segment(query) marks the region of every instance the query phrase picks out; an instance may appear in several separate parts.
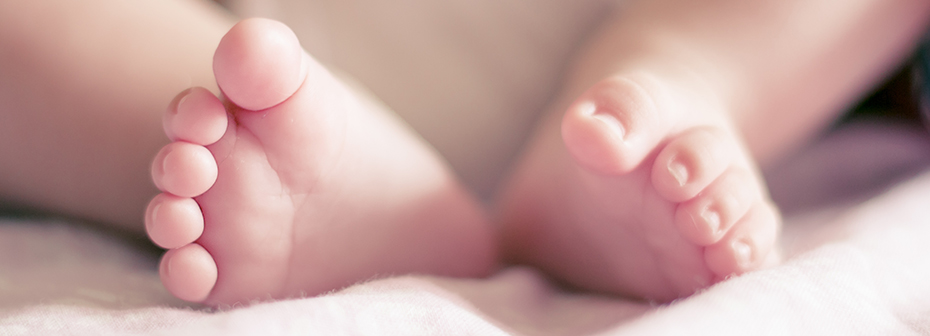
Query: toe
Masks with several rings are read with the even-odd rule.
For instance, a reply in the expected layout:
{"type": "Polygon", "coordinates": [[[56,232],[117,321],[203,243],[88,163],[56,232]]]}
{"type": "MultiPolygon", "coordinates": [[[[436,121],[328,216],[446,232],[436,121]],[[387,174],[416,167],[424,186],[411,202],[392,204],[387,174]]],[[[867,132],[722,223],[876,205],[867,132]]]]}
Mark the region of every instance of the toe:
{"type": "Polygon", "coordinates": [[[160,194],[151,201],[146,211],[145,222],[146,231],[153,242],[161,247],[168,249],[178,248],[191,243],[198,239],[203,232],[204,220],[200,207],[193,199],[165,194],[160,194]]]}
{"type": "Polygon", "coordinates": [[[762,197],[755,181],[750,173],[745,169],[733,167],[725,172],[702,192],[694,198],[677,206],[675,217],[675,224],[684,237],[693,243],[702,246],[711,245],[721,240],[735,223],[746,214],[750,207],[762,197]]]}
{"type": "Polygon", "coordinates": [[[209,295],[217,281],[217,270],[216,265],[211,255],[204,248],[197,244],[190,244],[178,249],[170,250],[163,256],[160,265],[160,275],[162,283],[172,294],[181,299],[192,302],[203,302],[209,295]]]}
{"type": "Polygon", "coordinates": [[[652,182],[657,192],[666,199],[673,202],[680,202],[691,199],[703,190],[731,165],[731,154],[736,150],[730,144],[735,142],[726,141],[722,131],[712,128],[694,128],[679,135],[670,141],[661,151],[654,162],[652,172],[652,182]]]}
{"type": "Polygon", "coordinates": [[[653,85],[642,85],[652,81],[642,75],[633,79],[625,77],[612,77],[596,84],[579,98],[565,113],[562,123],[562,136],[567,149],[579,164],[592,171],[604,174],[621,174],[634,170],[654,148],[669,130],[668,124],[653,99],[653,85]]]}
{"type": "Polygon", "coordinates": [[[162,148],[153,162],[152,173],[154,183],[162,191],[183,197],[195,197],[207,191],[217,179],[217,164],[211,152],[202,146],[184,142],[174,142],[162,148]]]}
{"type": "Polygon", "coordinates": [[[746,215],[736,223],[727,235],[719,242],[705,248],[705,260],[709,268],[719,277],[734,275],[757,269],[772,261],[777,236],[780,226],[780,221],[773,205],[761,201],[754,204],[746,215]]]}
{"type": "Polygon", "coordinates": [[[196,87],[184,91],[175,98],[170,105],[163,121],[165,133],[173,141],[184,141],[204,146],[212,144],[219,140],[226,130],[228,119],[225,109],[219,99],[214,96],[211,92],[203,88],[196,87]]]}
{"type": "MultiPolygon", "coordinates": [[[[208,148],[218,158],[224,158],[234,147],[241,154],[246,143],[261,144],[256,149],[273,167],[306,167],[298,172],[289,172],[284,182],[295,186],[314,182],[328,166],[316,164],[322,158],[333,158],[344,150],[349,115],[361,112],[363,108],[349,90],[324,67],[301,49],[293,33],[281,23],[264,19],[249,19],[241,22],[229,31],[218,47],[214,59],[214,71],[218,83],[228,101],[226,105],[231,118],[224,137],[208,148]],[[315,157],[313,164],[305,161],[311,156],[315,157]]],[[[237,163],[225,162],[229,164],[220,170],[230,168],[237,163]]]]}
{"type": "Polygon", "coordinates": [[[240,107],[249,110],[263,110],[283,102],[297,90],[303,81],[305,72],[300,70],[304,62],[304,54],[294,33],[282,23],[266,19],[255,18],[244,20],[235,25],[222,39],[214,55],[214,72],[218,85],[228,99],[240,107]]]}

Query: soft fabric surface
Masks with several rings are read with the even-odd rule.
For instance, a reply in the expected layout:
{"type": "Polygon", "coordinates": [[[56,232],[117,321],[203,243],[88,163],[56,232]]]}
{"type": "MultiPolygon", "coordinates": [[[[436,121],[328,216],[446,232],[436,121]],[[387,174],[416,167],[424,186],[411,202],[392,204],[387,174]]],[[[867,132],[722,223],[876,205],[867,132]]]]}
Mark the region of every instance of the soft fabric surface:
{"type": "Polygon", "coordinates": [[[531,268],[511,267],[488,279],[449,279],[420,276],[408,276],[372,281],[319,297],[270,302],[210,310],[176,301],[159,285],[156,269],[157,255],[131,243],[79,225],[62,221],[9,219],[0,221],[0,335],[342,335],[488,335],[511,334],[540,335],[653,335],[710,334],[735,335],[891,335],[930,334],[930,173],[913,174],[928,163],[930,143],[923,137],[895,129],[853,128],[832,136],[771,176],[772,193],[795,215],[788,216],[783,243],[786,261],[782,266],[733,278],[691,297],[663,306],[591,294],[570,293],[556,288],[531,268]]]}

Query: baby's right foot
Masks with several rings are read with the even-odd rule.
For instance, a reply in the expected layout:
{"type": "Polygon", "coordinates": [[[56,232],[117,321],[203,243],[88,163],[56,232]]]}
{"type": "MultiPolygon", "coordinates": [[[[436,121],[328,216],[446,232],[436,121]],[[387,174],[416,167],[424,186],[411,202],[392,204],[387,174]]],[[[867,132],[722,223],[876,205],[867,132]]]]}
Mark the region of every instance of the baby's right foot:
{"type": "Polygon", "coordinates": [[[479,206],[460,186],[436,155],[404,126],[377,105],[360,98],[301,50],[296,37],[282,24],[261,18],[242,21],[223,37],[214,57],[214,73],[226,100],[226,105],[206,90],[197,88],[180,93],[165,118],[165,131],[174,142],[164,147],[153,163],[153,181],[164,193],[152,200],[146,214],[146,229],[155,244],[170,249],[162,259],[160,273],[164,286],[180,299],[211,304],[231,304],[248,300],[314,295],[380,276],[415,272],[454,276],[481,276],[490,273],[495,261],[492,233],[479,206]]]}

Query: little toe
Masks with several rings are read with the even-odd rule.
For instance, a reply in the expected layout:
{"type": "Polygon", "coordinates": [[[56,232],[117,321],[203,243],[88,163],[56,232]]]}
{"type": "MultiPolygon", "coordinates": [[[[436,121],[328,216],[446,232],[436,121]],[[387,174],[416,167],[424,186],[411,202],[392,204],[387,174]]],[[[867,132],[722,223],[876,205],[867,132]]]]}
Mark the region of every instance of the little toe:
{"type": "Polygon", "coordinates": [[[194,199],[166,194],[159,194],[150,202],[145,214],[145,223],[146,231],[153,242],[163,248],[169,249],[178,248],[193,242],[201,236],[204,226],[203,215],[199,206],[194,199]]]}
{"type": "Polygon", "coordinates": [[[232,28],[222,39],[214,55],[213,66],[217,83],[227,99],[242,108],[255,111],[269,108],[281,103],[297,91],[304,79],[306,71],[300,71],[305,64],[304,59],[305,55],[295,34],[283,23],[267,19],[253,18],[241,21],[232,28]]]}
{"type": "Polygon", "coordinates": [[[214,259],[204,248],[197,244],[190,244],[183,247],[166,252],[161,261],[159,271],[162,283],[172,294],[181,299],[192,302],[202,302],[207,299],[217,280],[217,269],[214,259]]]}
{"type": "Polygon", "coordinates": [[[773,259],[771,253],[777,253],[774,249],[780,225],[778,216],[773,205],[763,201],[759,201],[753,205],[747,214],[735,224],[728,234],[716,244],[706,247],[705,252],[705,261],[709,269],[721,278],[732,275],[736,275],[759,268],[769,263],[773,259]]]}
{"type": "Polygon", "coordinates": [[[672,139],[661,151],[654,162],[652,172],[652,183],[657,192],[666,199],[673,202],[682,202],[693,198],[701,192],[724,172],[731,163],[731,155],[736,149],[726,139],[722,131],[712,128],[699,127],[687,131],[672,139]]]}
{"type": "Polygon", "coordinates": [[[195,197],[207,191],[216,180],[218,171],[216,162],[211,152],[205,147],[185,142],[174,142],[163,147],[157,155],[153,163],[152,170],[153,183],[162,191],[183,197],[195,197]]]}
{"type": "Polygon", "coordinates": [[[663,138],[669,129],[661,110],[654,101],[654,85],[648,85],[651,81],[643,76],[611,77],[596,84],[586,92],[568,109],[563,118],[561,130],[563,139],[567,149],[578,163],[589,170],[603,174],[621,174],[629,172],[636,168],[663,138]]]}
{"type": "Polygon", "coordinates": [[[226,131],[228,120],[226,111],[221,101],[208,90],[200,87],[195,87],[182,92],[172,101],[163,119],[163,123],[166,134],[172,141],[184,141],[204,146],[212,144],[219,140],[226,131]]]}
{"type": "Polygon", "coordinates": [[[716,179],[702,192],[691,200],[679,204],[676,210],[675,221],[677,227],[684,237],[693,243],[702,246],[708,246],[721,240],[732,226],[749,211],[750,207],[762,197],[759,189],[753,177],[747,169],[732,167],[716,179]]]}

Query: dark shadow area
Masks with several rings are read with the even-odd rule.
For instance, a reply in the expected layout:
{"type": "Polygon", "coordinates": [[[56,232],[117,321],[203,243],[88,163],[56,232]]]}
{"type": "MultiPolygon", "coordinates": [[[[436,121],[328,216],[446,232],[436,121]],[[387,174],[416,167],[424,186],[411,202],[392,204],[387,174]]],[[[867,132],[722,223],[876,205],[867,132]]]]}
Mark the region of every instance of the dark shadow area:
{"type": "Polygon", "coordinates": [[[930,134],[920,112],[919,88],[921,78],[913,61],[908,63],[834,124],[818,139],[766,173],[766,178],[773,199],[787,215],[827,206],[863,201],[884,191],[896,184],[925,171],[930,165],[930,134]]]}

